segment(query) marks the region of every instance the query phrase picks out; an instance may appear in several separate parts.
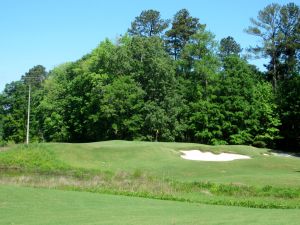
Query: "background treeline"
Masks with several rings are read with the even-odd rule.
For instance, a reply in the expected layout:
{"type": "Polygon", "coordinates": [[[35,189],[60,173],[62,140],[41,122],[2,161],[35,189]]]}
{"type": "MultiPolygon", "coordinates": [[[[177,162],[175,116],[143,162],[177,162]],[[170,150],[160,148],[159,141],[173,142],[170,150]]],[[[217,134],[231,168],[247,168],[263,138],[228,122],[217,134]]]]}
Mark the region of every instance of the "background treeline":
{"type": "Polygon", "coordinates": [[[28,88],[30,83],[32,104],[31,111],[31,123],[30,136],[36,141],[77,142],[86,142],[112,139],[197,142],[209,144],[242,144],[273,147],[299,149],[300,140],[300,9],[296,4],[291,3],[286,5],[271,4],[258,13],[257,19],[251,19],[251,25],[245,31],[256,36],[262,45],[251,47],[247,52],[252,52],[257,57],[265,57],[269,59],[266,72],[261,72],[254,66],[249,64],[242,52],[241,46],[230,36],[217,42],[213,33],[207,31],[206,26],[184,9],[176,13],[171,21],[162,19],[159,12],[154,10],[143,11],[132,23],[127,33],[114,42],[106,40],[90,53],[84,56],[78,61],[61,65],[48,72],[40,64],[31,69],[18,81],[7,84],[0,98],[0,138],[3,142],[12,141],[18,143],[25,141],[28,88]]]}

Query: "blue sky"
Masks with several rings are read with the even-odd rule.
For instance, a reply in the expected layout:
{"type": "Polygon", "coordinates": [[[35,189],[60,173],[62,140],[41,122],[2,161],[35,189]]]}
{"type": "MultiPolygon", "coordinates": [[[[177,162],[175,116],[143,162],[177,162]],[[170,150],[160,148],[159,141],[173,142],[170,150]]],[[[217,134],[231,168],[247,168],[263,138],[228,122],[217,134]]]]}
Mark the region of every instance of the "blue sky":
{"type": "MultiPolygon", "coordinates": [[[[0,0],[0,27],[1,31],[0,40],[0,92],[4,89],[5,84],[15,80],[19,80],[21,76],[34,66],[39,64],[43,65],[49,70],[62,63],[76,60],[88,53],[107,37],[113,40],[119,35],[126,32],[134,18],[139,15],[142,10],[153,9],[160,11],[163,18],[172,18],[175,13],[183,8],[188,9],[192,16],[199,18],[201,23],[207,24],[207,29],[215,34],[217,40],[231,35],[244,48],[257,43],[257,39],[243,32],[250,24],[250,17],[256,17],[259,10],[273,2],[281,4],[285,4],[291,1],[279,0],[274,1],[270,0],[122,0],[53,0],[0,0]]],[[[256,64],[261,67],[262,62],[260,61],[256,64]]],[[[295,0],[293,2],[300,4],[299,0],[295,0]]]]}

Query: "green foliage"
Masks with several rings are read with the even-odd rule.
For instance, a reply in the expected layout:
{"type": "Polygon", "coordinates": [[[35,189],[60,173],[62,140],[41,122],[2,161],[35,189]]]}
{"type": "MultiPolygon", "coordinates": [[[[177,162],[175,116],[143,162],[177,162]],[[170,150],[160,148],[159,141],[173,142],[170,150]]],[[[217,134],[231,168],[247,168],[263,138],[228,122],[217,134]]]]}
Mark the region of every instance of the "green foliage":
{"type": "Polygon", "coordinates": [[[169,21],[161,18],[160,12],[153,10],[145,10],[133,21],[128,33],[113,42],[107,39],[102,42],[91,52],[75,62],[67,63],[56,67],[48,74],[43,66],[39,65],[32,68],[18,81],[7,85],[0,97],[0,141],[21,143],[25,141],[28,87],[32,89],[31,125],[30,136],[33,142],[44,141],[67,142],[87,142],[114,139],[164,141],[190,141],[211,144],[242,144],[272,147],[285,146],[289,141],[295,149],[299,143],[299,132],[297,100],[298,95],[299,59],[299,7],[295,4],[291,3],[286,5],[271,4],[259,12],[257,20],[252,19],[252,23],[247,32],[263,39],[262,45],[252,50],[270,58],[266,73],[261,72],[245,60],[240,58],[241,46],[231,37],[223,38],[218,44],[213,33],[207,31],[205,27],[185,9],[178,11],[172,21],[172,27],[163,35],[169,21]],[[269,83],[272,79],[273,91],[269,83]]]}
{"type": "Polygon", "coordinates": [[[21,81],[14,82],[7,84],[4,91],[1,95],[0,100],[0,105],[1,109],[0,112],[1,116],[0,127],[0,135],[2,140],[8,141],[12,141],[16,143],[20,143],[24,142],[25,138],[26,128],[27,110],[29,86],[31,86],[31,114],[30,121],[31,125],[30,130],[30,135],[31,139],[39,140],[39,136],[40,130],[37,121],[38,116],[37,111],[42,96],[41,89],[41,84],[43,80],[47,78],[47,73],[44,67],[39,65],[34,67],[27,72],[21,79],[21,81]]]}
{"type": "Polygon", "coordinates": [[[146,10],[141,12],[140,16],[136,17],[134,21],[131,23],[131,27],[128,31],[130,35],[145,36],[143,37],[159,36],[168,26],[169,22],[170,21],[161,19],[160,14],[161,13],[155,10],[146,10]]]}
{"type": "Polygon", "coordinates": [[[178,112],[176,111],[170,111],[172,110],[176,110],[176,108],[171,108],[169,109],[161,107],[155,102],[153,101],[148,101],[150,102],[146,102],[144,107],[143,108],[143,112],[145,116],[144,126],[142,132],[145,133],[145,138],[146,140],[155,141],[159,140],[160,141],[175,141],[176,133],[177,131],[178,133],[178,123],[176,119],[177,119],[178,112]]]}
{"type": "Polygon", "coordinates": [[[103,121],[106,121],[108,127],[107,128],[108,137],[116,139],[138,139],[141,135],[142,131],[141,130],[143,122],[141,112],[144,103],[143,100],[145,93],[131,77],[123,76],[116,79],[110,84],[103,88],[103,95],[100,103],[102,107],[100,109],[100,116],[103,121]]]}
{"type": "Polygon", "coordinates": [[[64,141],[68,140],[67,127],[64,117],[65,112],[67,91],[66,87],[68,86],[68,79],[65,74],[67,70],[70,66],[70,64],[65,64],[57,67],[50,72],[48,79],[44,82],[43,98],[38,108],[39,120],[39,124],[43,131],[43,138],[47,141],[64,141]]]}
{"type": "Polygon", "coordinates": [[[219,54],[221,58],[224,58],[231,55],[238,55],[240,54],[242,50],[240,45],[235,41],[233,37],[229,36],[228,37],[221,39],[220,43],[219,52],[220,50],[219,54]]]}
{"type": "Polygon", "coordinates": [[[300,119],[299,121],[300,116],[300,75],[294,77],[279,84],[279,90],[277,94],[277,102],[278,100],[280,118],[282,122],[280,129],[280,134],[285,138],[280,141],[281,147],[288,148],[294,151],[300,148],[300,119]]]}
{"type": "MultiPolygon", "coordinates": [[[[299,46],[300,22],[300,11],[299,6],[293,3],[289,3],[284,5],[273,4],[269,5],[259,12],[257,20],[252,19],[253,26],[249,27],[247,32],[251,34],[259,37],[263,40],[261,46],[252,49],[259,53],[263,53],[263,56],[270,58],[270,62],[267,66],[267,79],[271,80],[272,82],[276,97],[276,103],[278,106],[278,110],[282,124],[280,127],[280,133],[283,138],[279,146],[282,148],[290,148],[294,151],[300,146],[299,137],[299,124],[297,124],[298,119],[295,118],[297,112],[292,107],[299,94],[296,90],[298,85],[297,80],[300,73],[299,61],[300,62],[299,54],[300,44],[299,46]]],[[[266,139],[270,139],[268,135],[266,139]]],[[[298,104],[296,103],[296,109],[298,104]]]]}
{"type": "Polygon", "coordinates": [[[32,68],[26,73],[25,74],[21,79],[26,85],[30,85],[33,87],[40,87],[44,79],[45,80],[47,76],[46,68],[41,65],[37,65],[32,68]]]}
{"type": "Polygon", "coordinates": [[[259,141],[257,140],[265,141],[270,146],[275,139],[278,138],[278,127],[280,124],[278,116],[275,111],[276,108],[274,103],[271,86],[264,82],[257,82],[253,76],[251,70],[245,62],[237,57],[228,57],[225,61],[224,66],[225,70],[224,71],[221,89],[221,102],[223,103],[225,111],[223,113],[227,122],[223,127],[228,138],[228,143],[237,144],[246,143],[251,144],[254,140],[259,141]]]}
{"type": "Polygon", "coordinates": [[[199,23],[199,19],[197,18],[192,17],[187,9],[182,9],[176,13],[173,19],[171,29],[166,32],[166,43],[168,50],[175,60],[179,58],[181,50],[184,48],[185,44],[189,41],[191,36],[196,33],[199,28],[199,27],[204,26],[199,23]]]}
{"type": "Polygon", "coordinates": [[[26,91],[26,87],[23,83],[19,81],[20,82],[13,82],[10,84],[6,85],[5,89],[2,95],[1,107],[2,109],[2,135],[3,139],[9,141],[13,141],[17,143],[23,142],[25,139],[25,122],[27,105],[27,101],[28,91],[26,91]]]}
{"type": "Polygon", "coordinates": [[[251,26],[246,30],[249,34],[257,36],[261,39],[262,43],[260,46],[252,47],[251,50],[257,55],[270,58],[270,63],[266,66],[268,71],[267,75],[272,82],[274,89],[277,89],[279,81],[284,80],[298,73],[299,73],[299,51],[300,43],[299,45],[300,10],[298,5],[291,3],[282,6],[274,3],[267,6],[258,13],[257,19],[251,19],[252,26],[251,26]]]}
{"type": "Polygon", "coordinates": [[[140,83],[143,90],[147,93],[146,100],[160,102],[164,101],[164,99],[170,92],[174,90],[174,85],[176,84],[175,75],[175,69],[173,63],[171,59],[164,49],[163,42],[160,38],[156,37],[144,38],[146,37],[133,37],[130,46],[130,51],[133,57],[133,69],[132,73],[135,80],[140,83]]]}

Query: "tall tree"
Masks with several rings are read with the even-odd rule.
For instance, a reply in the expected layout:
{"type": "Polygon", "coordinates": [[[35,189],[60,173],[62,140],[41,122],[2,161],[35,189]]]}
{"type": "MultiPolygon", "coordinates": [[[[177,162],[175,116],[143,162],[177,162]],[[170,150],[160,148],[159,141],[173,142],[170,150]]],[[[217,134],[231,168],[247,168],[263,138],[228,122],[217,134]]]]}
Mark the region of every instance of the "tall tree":
{"type": "Polygon", "coordinates": [[[300,74],[288,80],[281,82],[279,86],[279,90],[277,94],[277,100],[279,108],[280,118],[282,122],[280,129],[280,133],[283,139],[279,141],[279,146],[283,149],[287,149],[300,152],[300,110],[300,74]]]}
{"type": "Polygon", "coordinates": [[[133,71],[133,75],[137,82],[139,82],[146,94],[144,99],[145,103],[142,112],[144,117],[143,136],[148,140],[156,140],[154,139],[169,141],[175,140],[181,127],[181,126],[177,121],[180,111],[181,99],[176,92],[177,90],[177,82],[175,76],[175,68],[172,59],[165,51],[163,42],[160,38],[154,37],[148,38],[136,37],[132,39],[131,50],[134,61],[134,65],[135,71],[133,71]]]}
{"type": "Polygon", "coordinates": [[[107,121],[108,125],[108,129],[107,131],[110,140],[112,138],[117,139],[127,139],[132,140],[141,138],[142,134],[141,127],[142,129],[143,121],[141,111],[144,103],[143,100],[145,93],[141,88],[131,77],[127,76],[121,76],[116,79],[110,84],[106,85],[103,89],[103,96],[101,100],[101,105],[100,109],[101,115],[99,115],[101,119],[107,121]]]}
{"type": "Polygon", "coordinates": [[[251,47],[253,48],[249,49],[259,57],[270,57],[270,62],[268,66],[268,69],[272,80],[273,86],[276,90],[278,78],[278,68],[280,64],[279,59],[280,55],[278,39],[279,31],[279,18],[281,6],[273,3],[273,4],[266,6],[263,10],[259,11],[258,15],[256,19],[251,18],[252,27],[250,25],[246,31],[248,33],[260,37],[262,41],[260,46],[251,47]]]}
{"type": "Polygon", "coordinates": [[[5,89],[1,97],[2,101],[1,102],[2,113],[1,110],[3,124],[2,129],[3,134],[2,135],[3,139],[7,141],[13,141],[17,143],[23,142],[25,140],[27,115],[28,85],[32,86],[31,91],[31,111],[30,120],[31,124],[30,131],[30,136],[35,140],[40,140],[40,129],[37,122],[37,108],[40,103],[41,95],[42,84],[43,80],[47,78],[47,73],[44,66],[39,65],[32,68],[24,75],[22,77],[20,81],[9,83],[11,84],[6,85],[5,89]]]}
{"type": "Polygon", "coordinates": [[[204,92],[208,92],[208,84],[213,78],[218,71],[220,67],[220,63],[217,56],[217,43],[214,38],[216,37],[210,32],[205,30],[205,27],[200,27],[196,33],[190,37],[190,39],[183,49],[181,57],[179,61],[180,67],[183,69],[187,79],[191,80],[194,87],[189,91],[191,91],[190,95],[192,96],[193,92],[196,93],[195,89],[197,85],[201,85],[203,92],[203,97],[207,96],[204,92]]]}
{"type": "Polygon", "coordinates": [[[223,139],[232,144],[252,144],[256,141],[261,141],[271,147],[273,142],[278,136],[279,131],[278,127],[280,123],[274,102],[274,98],[271,87],[268,83],[258,80],[251,67],[243,60],[236,56],[230,56],[225,59],[221,76],[219,87],[219,95],[218,102],[222,109],[222,114],[225,118],[222,122],[223,139]]]}
{"type": "Polygon", "coordinates": [[[173,19],[171,29],[166,32],[166,44],[169,51],[172,56],[174,56],[175,60],[179,58],[181,50],[183,49],[185,45],[193,34],[195,34],[200,27],[204,25],[199,24],[199,19],[197,18],[192,17],[187,9],[182,9],[176,13],[173,19]]]}
{"type": "Polygon", "coordinates": [[[131,27],[132,28],[128,29],[128,33],[133,36],[140,36],[147,37],[156,36],[160,36],[164,30],[168,27],[169,23],[169,21],[167,20],[161,19],[160,12],[155,10],[146,10],[141,12],[140,16],[136,17],[135,20],[131,23],[131,27]]]}
{"type": "Polygon", "coordinates": [[[290,3],[281,7],[280,14],[280,18],[279,29],[280,33],[279,42],[279,46],[281,53],[280,59],[282,63],[280,74],[280,79],[282,80],[287,79],[296,74],[300,72],[299,66],[300,58],[296,58],[300,56],[300,11],[299,6],[293,3],[290,3]]]}
{"type": "Polygon", "coordinates": [[[219,53],[221,57],[223,59],[231,55],[239,55],[241,53],[242,49],[240,45],[235,41],[233,37],[229,36],[228,37],[221,39],[220,44],[219,53]]]}
{"type": "Polygon", "coordinates": [[[0,92],[0,116],[1,114],[0,121],[0,148],[3,144],[4,146],[3,131],[4,113],[3,100],[3,96],[0,92]]]}
{"type": "Polygon", "coordinates": [[[2,119],[3,123],[3,139],[6,141],[12,141],[16,143],[20,143],[25,141],[26,121],[27,97],[28,92],[26,91],[26,87],[23,82],[17,81],[6,85],[6,86],[2,95],[1,107],[3,110],[1,114],[2,119]]]}
{"type": "Polygon", "coordinates": [[[271,4],[261,11],[259,13],[258,20],[252,20],[252,23],[256,26],[249,27],[247,31],[251,34],[259,36],[262,40],[262,44],[257,50],[270,58],[270,62],[267,66],[267,77],[272,80],[273,88],[276,92],[276,102],[278,105],[278,110],[282,124],[280,127],[280,133],[283,137],[283,141],[280,141],[282,147],[295,146],[299,146],[298,133],[295,129],[299,129],[299,125],[296,118],[298,105],[297,100],[298,77],[300,73],[299,69],[300,55],[300,13],[299,6],[293,3],[289,3],[289,4],[281,6],[277,4],[271,4]]]}
{"type": "Polygon", "coordinates": [[[23,76],[22,76],[21,80],[24,81],[25,84],[29,84],[33,86],[34,87],[40,87],[42,83],[46,78],[47,77],[47,73],[45,67],[41,65],[37,65],[32,68],[23,76]]]}
{"type": "Polygon", "coordinates": [[[277,89],[278,81],[288,78],[299,71],[297,59],[299,55],[300,43],[299,26],[300,28],[300,11],[298,6],[292,3],[282,6],[275,4],[269,5],[259,12],[257,20],[251,19],[253,26],[251,26],[245,31],[251,34],[260,37],[262,40],[262,45],[251,48],[253,52],[261,54],[264,57],[270,58],[270,62],[267,66],[269,76],[275,90],[277,89]]]}
{"type": "Polygon", "coordinates": [[[165,51],[164,47],[163,42],[160,38],[156,37],[144,38],[146,37],[133,37],[132,41],[130,45],[130,53],[133,57],[133,69],[132,73],[134,77],[141,85],[143,89],[147,93],[146,97],[146,101],[151,100],[151,101],[162,102],[167,94],[174,89],[175,79],[175,69],[171,59],[169,55],[165,51]]]}
{"type": "Polygon", "coordinates": [[[217,43],[214,38],[216,37],[212,33],[205,30],[205,27],[200,27],[196,34],[192,35],[187,43],[181,53],[181,57],[179,61],[179,66],[184,74],[186,90],[184,97],[187,101],[190,109],[186,112],[185,117],[187,118],[186,122],[189,126],[185,133],[189,140],[195,141],[199,141],[203,143],[212,143],[211,139],[217,138],[218,129],[216,125],[218,120],[221,120],[222,117],[219,112],[218,108],[219,106],[213,102],[215,95],[216,80],[220,65],[217,55],[217,43]]]}
{"type": "Polygon", "coordinates": [[[280,70],[280,75],[279,77],[281,81],[278,86],[277,97],[278,111],[279,111],[282,124],[280,128],[280,133],[284,138],[279,143],[281,148],[287,148],[291,150],[299,149],[300,145],[300,125],[299,121],[300,111],[300,101],[299,97],[300,85],[300,7],[293,3],[289,3],[289,4],[282,6],[280,13],[280,36],[281,40],[280,45],[281,54],[280,59],[282,63],[280,70]]]}
{"type": "Polygon", "coordinates": [[[43,89],[43,97],[38,108],[38,117],[39,125],[42,129],[43,133],[43,139],[46,141],[55,141],[59,142],[66,141],[70,141],[69,136],[67,123],[65,115],[68,111],[67,105],[68,97],[67,99],[69,88],[70,80],[68,79],[67,72],[71,66],[70,62],[56,67],[51,71],[49,73],[48,79],[45,81],[43,89]]]}

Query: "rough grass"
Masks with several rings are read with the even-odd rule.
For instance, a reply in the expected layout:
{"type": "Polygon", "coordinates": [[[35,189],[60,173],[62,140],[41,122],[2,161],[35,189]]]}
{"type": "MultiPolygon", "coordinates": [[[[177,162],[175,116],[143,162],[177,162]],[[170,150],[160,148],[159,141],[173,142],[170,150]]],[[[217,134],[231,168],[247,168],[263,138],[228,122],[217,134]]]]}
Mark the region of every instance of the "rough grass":
{"type": "Polygon", "coordinates": [[[21,145],[15,146],[8,151],[1,152],[0,157],[0,167],[1,169],[30,170],[37,170],[41,172],[46,172],[61,171],[71,169],[69,166],[62,161],[58,159],[56,154],[51,150],[50,146],[38,144],[34,144],[29,147],[25,145],[21,145]]]}
{"type": "Polygon", "coordinates": [[[156,199],[161,199],[177,201],[191,202],[221,205],[230,205],[257,208],[281,208],[285,209],[292,208],[300,208],[300,189],[275,188],[270,186],[259,188],[252,186],[242,186],[222,184],[192,182],[194,183],[184,183],[168,179],[164,180],[152,177],[148,177],[144,175],[137,177],[133,174],[129,174],[124,172],[115,174],[81,175],[76,174],[72,175],[42,174],[21,173],[17,174],[14,170],[14,174],[7,171],[0,176],[0,184],[4,184],[34,187],[40,187],[65,190],[72,190],[97,193],[106,193],[131,196],[135,196],[156,199]]]}
{"type": "Polygon", "coordinates": [[[0,185],[0,224],[49,225],[55,225],[59,224],[70,225],[84,224],[95,225],[116,225],[120,224],[125,225],[182,225],[221,224],[226,225],[243,224],[247,225],[251,224],[278,225],[287,224],[291,225],[298,224],[300,217],[299,210],[261,209],[253,209],[238,207],[215,206],[191,203],[168,201],[155,200],[140,198],[121,196],[68,191],[63,191],[32,188],[16,187],[4,186],[0,185]]]}

